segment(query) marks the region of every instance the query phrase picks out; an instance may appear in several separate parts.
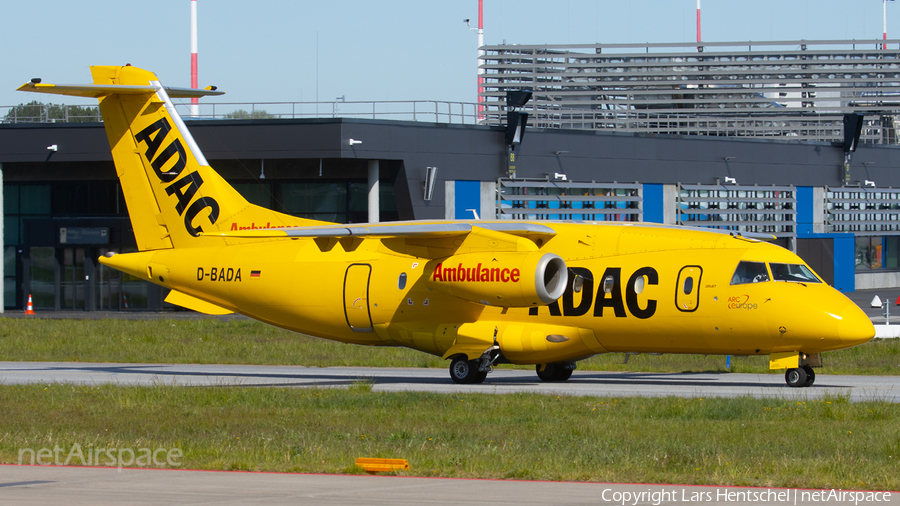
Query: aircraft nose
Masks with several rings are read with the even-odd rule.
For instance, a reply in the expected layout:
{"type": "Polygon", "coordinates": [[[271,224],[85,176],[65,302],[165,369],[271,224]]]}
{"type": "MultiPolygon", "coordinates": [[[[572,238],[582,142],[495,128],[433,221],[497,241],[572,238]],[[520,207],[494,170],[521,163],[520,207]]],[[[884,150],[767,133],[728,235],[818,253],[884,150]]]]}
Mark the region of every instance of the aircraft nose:
{"type": "Polygon", "coordinates": [[[875,330],[871,321],[868,317],[859,307],[852,303],[845,306],[838,314],[841,318],[838,322],[837,326],[838,330],[838,335],[843,344],[849,347],[861,344],[870,341],[875,335],[875,330]]]}

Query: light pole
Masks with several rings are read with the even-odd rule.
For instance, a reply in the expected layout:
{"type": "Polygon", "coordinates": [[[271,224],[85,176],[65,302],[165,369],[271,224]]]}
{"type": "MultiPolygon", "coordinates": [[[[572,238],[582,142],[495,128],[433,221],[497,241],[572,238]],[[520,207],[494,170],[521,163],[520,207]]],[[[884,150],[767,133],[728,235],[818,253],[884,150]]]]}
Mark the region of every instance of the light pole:
{"type": "Polygon", "coordinates": [[[527,113],[516,111],[525,105],[532,98],[532,92],[526,90],[506,91],[507,121],[505,140],[506,147],[507,173],[508,177],[512,179],[516,178],[516,160],[515,147],[521,143],[528,117],[527,113]]]}

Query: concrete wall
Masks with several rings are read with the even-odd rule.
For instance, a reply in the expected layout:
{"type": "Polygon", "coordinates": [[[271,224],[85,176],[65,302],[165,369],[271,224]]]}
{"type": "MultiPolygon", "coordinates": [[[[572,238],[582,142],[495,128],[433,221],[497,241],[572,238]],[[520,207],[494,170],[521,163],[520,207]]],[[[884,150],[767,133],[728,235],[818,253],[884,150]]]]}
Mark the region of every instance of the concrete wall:
{"type": "Polygon", "coordinates": [[[900,272],[859,272],[855,274],[855,288],[858,290],[882,288],[891,288],[900,287],[900,272]]]}

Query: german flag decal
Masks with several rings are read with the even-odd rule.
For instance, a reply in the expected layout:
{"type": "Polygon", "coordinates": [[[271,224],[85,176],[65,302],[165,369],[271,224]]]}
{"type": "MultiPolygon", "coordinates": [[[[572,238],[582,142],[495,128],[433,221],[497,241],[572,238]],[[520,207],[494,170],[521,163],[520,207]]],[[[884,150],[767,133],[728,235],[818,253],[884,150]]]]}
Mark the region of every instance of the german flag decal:
{"type": "Polygon", "coordinates": [[[252,270],[250,276],[252,278],[260,278],[261,272],[260,270],[252,270]]]}

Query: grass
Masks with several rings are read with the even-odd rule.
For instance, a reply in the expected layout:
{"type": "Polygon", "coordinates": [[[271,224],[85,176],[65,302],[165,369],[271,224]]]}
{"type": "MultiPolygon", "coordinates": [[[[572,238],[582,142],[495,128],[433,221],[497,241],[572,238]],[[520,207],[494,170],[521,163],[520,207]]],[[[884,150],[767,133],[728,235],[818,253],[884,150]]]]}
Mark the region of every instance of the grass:
{"type": "Polygon", "coordinates": [[[424,476],[790,487],[900,490],[897,461],[900,457],[900,405],[879,401],[854,403],[841,396],[806,402],[751,398],[717,399],[560,397],[534,394],[513,395],[401,393],[373,392],[365,378],[349,389],[306,389],[203,387],[76,387],[64,385],[0,385],[0,462],[16,463],[20,450],[60,447],[65,451],[77,444],[87,448],[179,448],[183,452],[180,467],[199,469],[343,473],[362,472],[353,465],[356,457],[406,458],[412,469],[397,474],[424,476]]]}
{"type": "MultiPolygon", "coordinates": [[[[446,361],[424,353],[403,348],[369,347],[343,344],[293,333],[250,320],[222,320],[213,318],[128,320],[121,319],[95,320],[19,319],[0,318],[0,360],[15,361],[141,362],[148,363],[231,363],[269,365],[415,367],[447,367],[446,361]]],[[[900,339],[872,340],[861,346],[824,354],[825,368],[820,372],[830,374],[867,374],[890,375],[900,374],[900,339]]],[[[667,372],[725,371],[725,357],[694,355],[632,356],[625,365],[621,353],[593,357],[579,363],[579,370],[667,372]]],[[[732,372],[769,373],[768,357],[732,357],[732,372]]]]}

